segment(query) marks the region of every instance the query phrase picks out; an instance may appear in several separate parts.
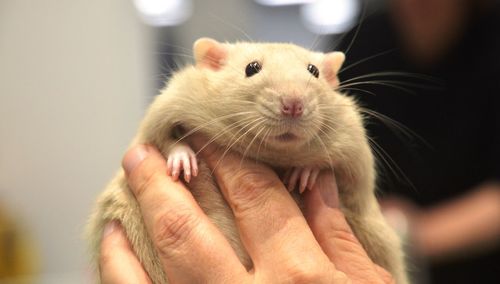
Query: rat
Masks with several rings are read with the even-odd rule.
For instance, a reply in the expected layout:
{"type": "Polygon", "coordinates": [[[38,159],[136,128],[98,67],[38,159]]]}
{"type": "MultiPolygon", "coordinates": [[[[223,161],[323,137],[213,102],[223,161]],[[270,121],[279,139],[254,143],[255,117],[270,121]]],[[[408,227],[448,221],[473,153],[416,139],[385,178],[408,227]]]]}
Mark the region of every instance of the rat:
{"type": "MultiPolygon", "coordinates": [[[[292,44],[280,43],[221,43],[211,38],[200,38],[193,45],[195,64],[187,66],[174,74],[161,94],[157,96],[144,117],[132,145],[141,143],[155,145],[167,160],[167,174],[185,183],[210,220],[220,228],[247,269],[252,269],[252,263],[240,240],[232,212],[218,189],[211,172],[202,160],[198,161],[196,155],[183,138],[198,131],[209,138],[210,142],[239,153],[245,158],[259,161],[285,173],[284,182],[289,190],[294,192],[300,207],[300,192],[313,189],[319,170],[333,170],[338,184],[341,208],[358,239],[374,262],[388,270],[398,283],[408,283],[400,240],[393,230],[386,224],[375,197],[376,174],[374,159],[357,103],[354,98],[336,90],[339,86],[338,72],[346,56],[341,52],[314,52],[292,44]]],[[[96,207],[90,218],[87,230],[95,262],[98,258],[103,227],[112,219],[121,222],[133,249],[154,283],[168,283],[151,240],[143,223],[139,207],[127,184],[124,172],[120,170],[98,199],[96,207]]]]}

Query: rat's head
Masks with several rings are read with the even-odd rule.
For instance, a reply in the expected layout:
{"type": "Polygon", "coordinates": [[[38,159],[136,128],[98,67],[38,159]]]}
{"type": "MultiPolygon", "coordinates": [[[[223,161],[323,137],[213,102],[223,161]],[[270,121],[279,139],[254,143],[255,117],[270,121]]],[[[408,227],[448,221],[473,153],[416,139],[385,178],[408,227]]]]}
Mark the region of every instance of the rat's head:
{"type": "Polygon", "coordinates": [[[344,137],[340,125],[351,124],[348,120],[354,110],[352,102],[335,91],[339,84],[337,74],[344,60],[344,54],[340,52],[324,53],[313,52],[291,44],[239,43],[232,44],[220,43],[212,39],[202,38],[195,42],[194,49],[196,68],[204,74],[207,92],[201,103],[220,117],[227,117],[222,124],[211,124],[210,132],[231,137],[234,148],[246,151],[247,156],[259,151],[282,153],[296,153],[306,147],[313,148],[328,147],[332,145],[332,137],[344,137]]]}

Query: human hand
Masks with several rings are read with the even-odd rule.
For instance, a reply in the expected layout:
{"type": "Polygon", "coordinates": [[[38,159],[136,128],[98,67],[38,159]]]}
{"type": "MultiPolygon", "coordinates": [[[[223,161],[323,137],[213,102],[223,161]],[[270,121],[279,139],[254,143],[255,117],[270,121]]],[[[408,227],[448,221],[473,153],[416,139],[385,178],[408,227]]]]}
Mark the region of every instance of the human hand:
{"type": "Polygon", "coordinates": [[[390,197],[379,200],[380,207],[385,218],[388,223],[402,238],[406,238],[411,237],[410,234],[416,229],[414,228],[418,226],[420,218],[425,212],[421,209],[415,204],[409,200],[404,198],[396,197],[390,197]]]}
{"type": "Polygon", "coordinates": [[[420,208],[409,200],[396,197],[387,198],[379,202],[388,222],[392,226],[410,242],[413,252],[421,257],[425,257],[434,262],[446,261],[450,259],[463,257],[472,253],[481,253],[497,245],[500,238],[500,226],[498,226],[500,218],[500,186],[495,183],[486,183],[471,189],[469,193],[425,209],[420,208]]]}
{"type": "MultiPolygon", "coordinates": [[[[305,193],[305,218],[276,174],[269,168],[250,161],[241,161],[241,157],[233,153],[227,153],[219,164],[222,153],[213,146],[206,147],[201,153],[201,157],[213,169],[218,184],[234,214],[242,241],[254,264],[252,271],[246,270],[225,238],[202,211],[187,188],[181,182],[175,182],[166,175],[166,162],[157,150],[149,146],[136,146],[126,154],[123,163],[130,186],[139,204],[147,230],[158,252],[166,274],[172,283],[282,283],[286,282],[297,283],[393,283],[392,275],[372,262],[354,235],[338,206],[338,194],[334,175],[330,172],[321,172],[314,189],[305,193]]],[[[101,246],[100,270],[103,283],[148,283],[149,278],[132,251],[123,231],[118,224],[112,223],[106,227],[101,246]]],[[[206,142],[200,138],[193,141],[196,150],[206,142]]]]}

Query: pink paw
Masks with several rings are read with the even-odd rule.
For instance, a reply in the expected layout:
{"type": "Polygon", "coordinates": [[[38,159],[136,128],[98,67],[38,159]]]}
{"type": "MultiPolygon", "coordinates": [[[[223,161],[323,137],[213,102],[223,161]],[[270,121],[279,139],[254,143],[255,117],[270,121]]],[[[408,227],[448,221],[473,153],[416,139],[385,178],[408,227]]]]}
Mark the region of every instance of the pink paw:
{"type": "Polygon", "coordinates": [[[294,167],[296,168],[291,168],[287,170],[283,179],[284,182],[287,186],[287,188],[290,192],[294,190],[298,182],[299,188],[299,193],[303,193],[307,187],[310,191],[314,186],[320,170],[319,168],[308,167],[300,168],[294,167]]]}
{"type": "Polygon", "coordinates": [[[197,176],[198,172],[197,160],[194,152],[189,146],[182,144],[177,144],[170,150],[167,161],[167,175],[169,175],[176,181],[178,180],[181,172],[182,170],[184,175],[184,180],[189,183],[192,176],[197,176]]]}

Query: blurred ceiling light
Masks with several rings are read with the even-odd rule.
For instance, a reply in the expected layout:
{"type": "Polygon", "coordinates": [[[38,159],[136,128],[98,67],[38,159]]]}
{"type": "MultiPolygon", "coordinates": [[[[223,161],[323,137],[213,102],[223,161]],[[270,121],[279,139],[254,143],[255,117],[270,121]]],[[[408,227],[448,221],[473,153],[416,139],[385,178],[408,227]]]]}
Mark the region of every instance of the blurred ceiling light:
{"type": "Polygon", "coordinates": [[[177,25],[185,21],[191,16],[192,8],[191,0],[132,0],[142,19],[145,23],[154,26],[170,26],[177,25]]]}
{"type": "Polygon", "coordinates": [[[258,3],[267,6],[275,6],[292,5],[310,3],[317,1],[315,0],[254,0],[258,3]]]}
{"type": "Polygon", "coordinates": [[[301,6],[301,14],[306,26],[313,32],[319,34],[338,34],[346,31],[356,24],[357,16],[360,10],[360,5],[359,0],[316,0],[311,3],[301,6]]]}

